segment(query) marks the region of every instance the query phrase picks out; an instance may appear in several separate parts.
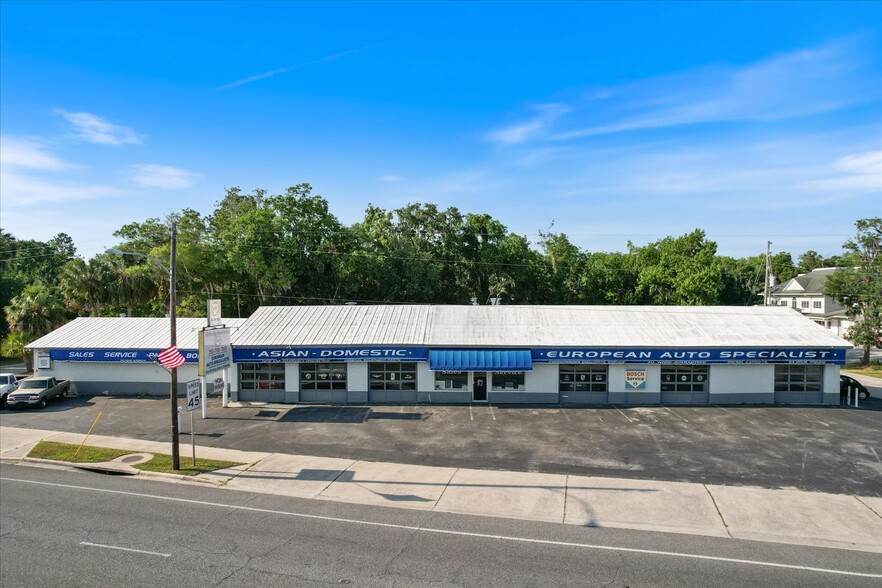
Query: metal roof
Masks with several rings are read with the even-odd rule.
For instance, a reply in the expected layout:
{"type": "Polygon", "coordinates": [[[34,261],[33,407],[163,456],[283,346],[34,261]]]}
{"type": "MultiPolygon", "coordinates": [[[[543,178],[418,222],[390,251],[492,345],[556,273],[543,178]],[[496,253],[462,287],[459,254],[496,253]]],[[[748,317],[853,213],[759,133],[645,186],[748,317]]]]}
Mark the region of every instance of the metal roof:
{"type": "MultiPolygon", "coordinates": [[[[170,318],[102,317],[80,317],[27,345],[27,349],[142,349],[149,350],[162,349],[169,346],[170,336],[170,318]]],[[[195,350],[198,346],[198,331],[206,325],[207,318],[177,318],[177,348],[195,350]]],[[[223,319],[224,324],[234,329],[244,324],[247,319],[223,319]]]]}
{"type": "Polygon", "coordinates": [[[338,345],[343,346],[368,345],[423,345],[432,306],[421,305],[354,306],[330,306],[259,307],[231,338],[232,345],[245,347],[290,345],[307,346],[338,345]]]}
{"type": "Polygon", "coordinates": [[[852,347],[849,343],[789,307],[603,306],[519,306],[390,305],[386,306],[327,306],[261,307],[232,335],[232,345],[242,347],[285,346],[334,346],[419,345],[431,347],[802,347],[852,347]]]}

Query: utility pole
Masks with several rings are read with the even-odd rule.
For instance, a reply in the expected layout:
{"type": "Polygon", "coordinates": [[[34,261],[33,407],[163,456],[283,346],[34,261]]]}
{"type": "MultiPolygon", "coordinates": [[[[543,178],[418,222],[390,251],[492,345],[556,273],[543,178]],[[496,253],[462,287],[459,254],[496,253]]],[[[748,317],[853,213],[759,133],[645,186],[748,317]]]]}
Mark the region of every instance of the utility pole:
{"type": "MultiPolygon", "coordinates": [[[[171,220],[170,262],[169,277],[170,278],[169,301],[170,331],[170,345],[176,348],[176,246],[177,224],[176,220],[171,220]]],[[[172,436],[172,461],[174,470],[180,470],[179,434],[178,423],[177,367],[170,369],[171,377],[170,391],[171,401],[172,436]]]]}
{"type": "Polygon", "coordinates": [[[768,306],[770,299],[770,282],[772,273],[770,251],[771,241],[767,241],[767,248],[765,260],[765,275],[764,298],[764,306],[768,306]]]}

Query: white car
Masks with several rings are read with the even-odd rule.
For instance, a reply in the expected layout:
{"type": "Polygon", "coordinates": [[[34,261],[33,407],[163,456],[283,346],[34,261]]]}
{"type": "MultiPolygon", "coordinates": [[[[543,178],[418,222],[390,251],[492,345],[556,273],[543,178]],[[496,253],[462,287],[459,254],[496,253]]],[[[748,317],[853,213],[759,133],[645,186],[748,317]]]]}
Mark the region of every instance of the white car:
{"type": "Polygon", "coordinates": [[[0,373],[0,409],[6,406],[8,394],[18,389],[19,381],[16,375],[11,373],[0,373]]]}

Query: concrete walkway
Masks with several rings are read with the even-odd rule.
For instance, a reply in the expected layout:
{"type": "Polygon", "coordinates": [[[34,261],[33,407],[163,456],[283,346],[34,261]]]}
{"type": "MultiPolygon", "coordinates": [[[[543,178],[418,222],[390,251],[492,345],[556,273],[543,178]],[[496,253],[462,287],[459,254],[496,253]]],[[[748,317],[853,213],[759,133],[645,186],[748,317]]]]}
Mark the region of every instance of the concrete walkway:
{"type": "MultiPolygon", "coordinates": [[[[177,482],[206,483],[223,488],[303,498],[600,527],[614,527],[839,548],[882,553],[882,498],[703,484],[423,466],[197,447],[197,457],[240,462],[242,466],[191,477],[141,473],[177,482]]],[[[0,427],[0,459],[9,462],[28,462],[27,453],[40,439],[81,444],[83,435],[13,427],[0,427]]],[[[89,437],[87,445],[171,454],[170,444],[95,435],[89,437]]],[[[181,444],[182,460],[189,459],[189,445],[181,444]]]]}

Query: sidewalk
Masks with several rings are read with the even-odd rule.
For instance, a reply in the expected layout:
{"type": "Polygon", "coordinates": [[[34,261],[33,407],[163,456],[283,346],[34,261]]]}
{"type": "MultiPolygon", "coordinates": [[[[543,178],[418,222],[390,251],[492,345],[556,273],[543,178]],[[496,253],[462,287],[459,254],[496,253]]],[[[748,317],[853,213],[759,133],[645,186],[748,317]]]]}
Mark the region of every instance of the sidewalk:
{"type": "MultiPolygon", "coordinates": [[[[594,527],[614,527],[839,548],[882,553],[882,498],[742,487],[566,475],[434,467],[197,447],[197,457],[241,462],[247,465],[192,477],[157,475],[167,480],[212,484],[222,488],[303,498],[580,525],[594,527]]],[[[84,438],[78,434],[0,426],[0,460],[20,463],[37,442],[44,439],[79,444],[84,438]]],[[[89,437],[87,445],[171,454],[170,444],[94,435],[89,437]]],[[[189,446],[181,444],[182,460],[189,456],[189,446]]]]}

